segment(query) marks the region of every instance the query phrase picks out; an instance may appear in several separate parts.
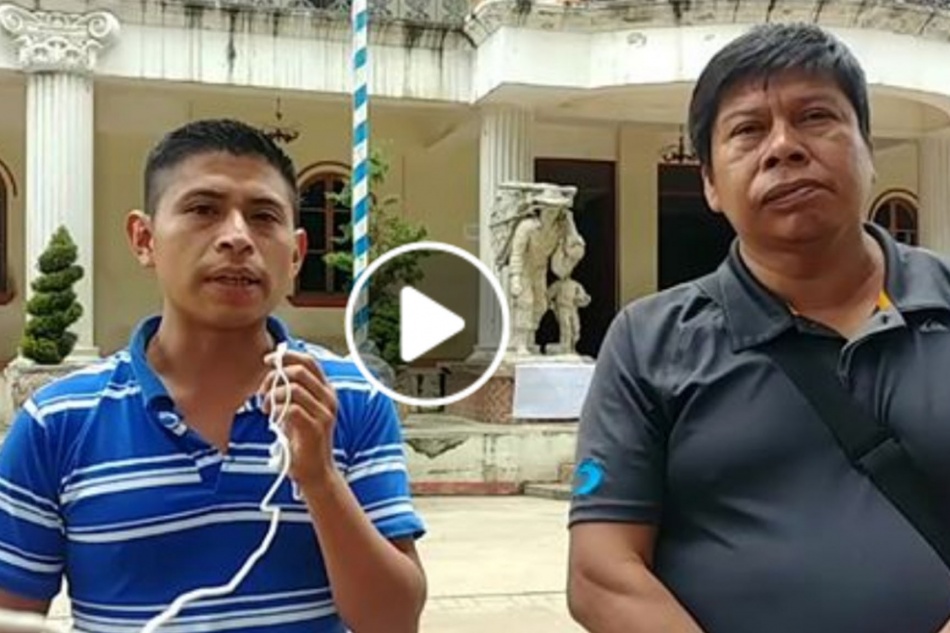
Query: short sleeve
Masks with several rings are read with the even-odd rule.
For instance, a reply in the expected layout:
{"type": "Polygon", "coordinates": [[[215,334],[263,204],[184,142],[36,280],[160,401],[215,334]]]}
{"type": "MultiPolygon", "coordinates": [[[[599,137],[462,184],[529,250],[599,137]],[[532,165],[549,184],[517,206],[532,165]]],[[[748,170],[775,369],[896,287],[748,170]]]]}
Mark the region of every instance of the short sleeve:
{"type": "Polygon", "coordinates": [[[8,435],[0,447],[0,588],[10,593],[30,599],[49,600],[56,596],[60,589],[63,569],[65,542],[63,525],[58,506],[57,480],[51,457],[51,446],[46,427],[27,411],[33,407],[29,404],[18,412],[8,435]]]}
{"type": "Polygon", "coordinates": [[[347,437],[345,477],[358,500],[372,522],[383,535],[390,539],[403,538],[420,538],[425,532],[424,526],[412,503],[406,456],[398,414],[392,401],[378,390],[350,392],[348,402],[350,406],[347,437]]]}
{"type": "MultiPolygon", "coordinates": [[[[665,466],[665,440],[664,425],[656,423],[659,416],[654,391],[640,373],[633,338],[636,334],[631,326],[630,309],[617,315],[609,328],[599,353],[591,383],[580,416],[576,456],[575,478],[570,511],[570,524],[594,521],[637,522],[654,523],[660,519],[665,466]]],[[[651,336],[650,331],[644,331],[639,336],[651,336]]]]}

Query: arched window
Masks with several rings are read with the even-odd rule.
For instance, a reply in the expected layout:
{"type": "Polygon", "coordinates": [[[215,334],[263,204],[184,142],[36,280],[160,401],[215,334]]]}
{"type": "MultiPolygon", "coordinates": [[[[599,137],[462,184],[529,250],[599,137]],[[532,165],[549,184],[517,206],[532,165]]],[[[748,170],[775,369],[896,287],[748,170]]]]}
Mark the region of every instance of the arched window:
{"type": "Polygon", "coordinates": [[[886,229],[897,241],[914,246],[918,245],[919,236],[918,231],[918,213],[916,199],[912,193],[899,190],[890,190],[879,196],[872,208],[872,221],[886,229]]]}
{"type": "Polygon", "coordinates": [[[308,237],[308,250],[296,283],[296,290],[291,302],[295,305],[337,307],[346,306],[347,292],[352,276],[327,264],[324,258],[328,252],[352,249],[352,241],[340,242],[345,229],[351,222],[351,209],[333,198],[333,194],[341,194],[349,179],[348,167],[337,163],[319,163],[309,167],[302,172],[300,179],[300,205],[298,226],[304,228],[308,237]]]}

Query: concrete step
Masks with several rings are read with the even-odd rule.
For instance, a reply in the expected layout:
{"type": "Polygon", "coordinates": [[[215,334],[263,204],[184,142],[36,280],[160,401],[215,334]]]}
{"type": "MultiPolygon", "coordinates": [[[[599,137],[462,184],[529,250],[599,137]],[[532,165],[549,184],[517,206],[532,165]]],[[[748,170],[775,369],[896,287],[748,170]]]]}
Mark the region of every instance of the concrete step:
{"type": "Polygon", "coordinates": [[[574,475],[575,464],[573,461],[560,464],[558,472],[558,482],[568,484],[572,482],[574,475]]]}
{"type": "Polygon", "coordinates": [[[571,496],[571,488],[569,484],[561,483],[529,483],[524,486],[524,495],[534,497],[558,500],[570,500],[571,496]]]}
{"type": "Polygon", "coordinates": [[[576,423],[538,423],[486,424],[446,414],[412,414],[405,419],[403,430],[410,477],[415,495],[519,495],[528,482],[556,482],[561,475],[560,467],[573,459],[576,437],[576,423]]]}

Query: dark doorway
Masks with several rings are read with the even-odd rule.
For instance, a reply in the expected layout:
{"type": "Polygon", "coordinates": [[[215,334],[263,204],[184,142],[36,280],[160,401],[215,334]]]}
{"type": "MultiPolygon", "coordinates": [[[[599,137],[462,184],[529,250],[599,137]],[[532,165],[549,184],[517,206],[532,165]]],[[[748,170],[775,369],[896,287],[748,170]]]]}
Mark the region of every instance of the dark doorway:
{"type": "MultiPolygon", "coordinates": [[[[574,206],[575,222],[586,243],[586,253],[572,275],[585,288],[592,299],[590,305],[580,310],[581,324],[581,338],[577,346],[578,353],[596,357],[605,334],[616,312],[617,281],[616,248],[616,167],[614,161],[598,161],[563,159],[537,159],[535,163],[535,181],[577,186],[574,206]]],[[[538,332],[537,343],[542,346],[559,340],[556,317],[549,311],[544,317],[538,332]]]]}
{"type": "Polygon", "coordinates": [[[699,166],[691,164],[659,164],[658,169],[658,289],[664,289],[704,275],[716,269],[726,256],[735,233],[723,215],[714,212],[708,207],[703,192],[703,185],[699,166]]]}

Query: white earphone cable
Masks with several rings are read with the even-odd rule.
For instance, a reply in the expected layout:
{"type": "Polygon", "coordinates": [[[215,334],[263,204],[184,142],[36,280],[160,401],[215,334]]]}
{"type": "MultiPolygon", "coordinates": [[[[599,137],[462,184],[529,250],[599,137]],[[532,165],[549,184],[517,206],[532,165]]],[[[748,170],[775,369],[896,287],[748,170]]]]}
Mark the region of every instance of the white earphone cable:
{"type": "Polygon", "coordinates": [[[227,584],[215,587],[198,588],[181,595],[163,612],[148,622],[140,633],[154,633],[163,625],[168,623],[179,614],[185,605],[199,600],[227,595],[234,592],[244,580],[258,560],[266,554],[274,540],[282,512],[279,506],[271,504],[273,498],[288,475],[291,460],[289,442],[284,430],[284,419],[290,405],[290,382],[283,366],[283,357],[288,345],[284,341],[277,345],[275,361],[276,381],[269,390],[270,410],[268,425],[277,438],[271,448],[270,466],[279,469],[279,474],[259,506],[262,512],[271,512],[271,519],[268,531],[258,548],[250,554],[242,567],[227,584]],[[275,397],[276,386],[286,386],[286,396],[279,407],[275,397]]]}

